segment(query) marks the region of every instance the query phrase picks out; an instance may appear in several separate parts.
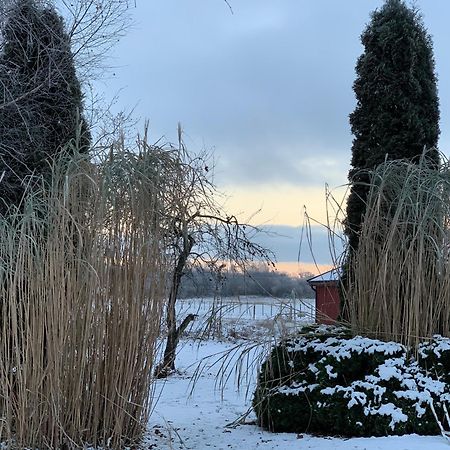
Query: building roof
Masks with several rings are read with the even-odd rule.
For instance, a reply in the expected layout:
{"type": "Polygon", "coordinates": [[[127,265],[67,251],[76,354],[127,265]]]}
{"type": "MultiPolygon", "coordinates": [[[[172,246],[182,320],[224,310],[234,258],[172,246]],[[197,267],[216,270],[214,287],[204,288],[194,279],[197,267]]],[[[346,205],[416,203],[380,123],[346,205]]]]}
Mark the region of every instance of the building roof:
{"type": "Polygon", "coordinates": [[[339,268],[335,268],[323,273],[308,279],[307,280],[307,281],[310,285],[315,284],[334,282],[335,282],[339,281],[342,273],[340,266],[339,268]]]}

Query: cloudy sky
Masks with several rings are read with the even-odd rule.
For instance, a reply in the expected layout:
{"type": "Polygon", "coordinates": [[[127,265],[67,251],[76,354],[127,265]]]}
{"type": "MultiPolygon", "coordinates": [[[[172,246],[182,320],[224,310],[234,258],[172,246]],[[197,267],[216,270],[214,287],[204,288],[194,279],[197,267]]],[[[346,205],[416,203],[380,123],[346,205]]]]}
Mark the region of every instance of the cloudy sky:
{"type": "MultiPolygon", "coordinates": [[[[177,122],[182,122],[187,146],[192,150],[208,149],[214,151],[216,184],[228,195],[227,208],[245,220],[258,210],[262,211],[252,219],[253,223],[269,225],[282,236],[263,239],[267,244],[274,247],[280,261],[297,261],[304,204],[310,216],[322,222],[326,220],[324,187],[326,182],[333,188],[345,183],[349,167],[351,140],[348,117],[355,104],[352,88],[355,62],[362,50],[359,37],[369,19],[370,11],[382,5],[382,0],[230,0],[233,15],[223,0],[138,0],[132,12],[134,25],[113,52],[114,74],[102,83],[101,87],[109,98],[120,92],[116,109],[133,109],[136,116],[150,120],[151,134],[155,141],[162,136],[175,142],[177,122]]],[[[420,0],[415,2],[422,12],[426,26],[433,37],[441,103],[441,149],[445,154],[450,148],[450,36],[448,32],[449,0],[420,0]]],[[[314,252],[318,263],[331,263],[325,231],[316,229],[314,252]]],[[[303,244],[300,261],[311,262],[311,256],[303,244]]],[[[343,196],[344,188],[335,190],[337,199],[343,196]]]]}

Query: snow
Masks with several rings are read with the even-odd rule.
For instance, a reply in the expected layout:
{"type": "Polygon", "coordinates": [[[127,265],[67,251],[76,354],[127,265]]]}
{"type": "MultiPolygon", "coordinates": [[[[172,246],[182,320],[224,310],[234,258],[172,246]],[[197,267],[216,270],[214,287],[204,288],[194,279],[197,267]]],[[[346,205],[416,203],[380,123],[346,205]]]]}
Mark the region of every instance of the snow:
{"type": "Polygon", "coordinates": [[[190,336],[198,336],[204,333],[213,316],[218,317],[222,326],[222,337],[229,335],[243,339],[262,337],[269,335],[276,336],[281,336],[302,325],[313,322],[315,318],[315,299],[276,299],[269,297],[241,296],[240,297],[224,298],[217,300],[212,298],[196,299],[182,299],[177,301],[177,315],[180,319],[188,314],[196,314],[198,318],[189,329],[190,336]]]}
{"type": "Polygon", "coordinates": [[[327,374],[330,379],[339,377],[338,376],[338,374],[334,372],[333,371],[333,366],[329,365],[326,365],[325,367],[327,374]]]}
{"type": "Polygon", "coordinates": [[[365,405],[367,401],[367,396],[365,393],[352,391],[354,392],[351,392],[351,399],[348,403],[348,408],[350,408],[356,405],[365,405]]]}
{"type": "Polygon", "coordinates": [[[314,277],[307,279],[308,283],[312,284],[326,282],[331,282],[340,280],[342,273],[342,272],[340,268],[336,269],[336,268],[320,274],[314,277]]]}
{"type": "Polygon", "coordinates": [[[392,342],[385,342],[357,336],[347,341],[343,341],[337,338],[331,337],[322,342],[318,339],[314,340],[297,339],[295,342],[288,350],[294,352],[300,349],[305,349],[310,348],[316,351],[335,357],[338,361],[351,358],[351,353],[361,354],[362,352],[370,354],[378,353],[382,353],[386,355],[393,355],[405,351],[405,348],[400,344],[392,342]]]}
{"type": "MultiPolygon", "coordinates": [[[[398,368],[393,365],[386,364],[382,364],[384,365],[379,366],[378,370],[379,374],[379,378],[382,380],[386,380],[387,381],[393,378],[395,378],[401,381],[403,380],[403,374],[398,368]]],[[[389,360],[387,362],[391,361],[393,360],[389,360]]]]}
{"type": "Polygon", "coordinates": [[[450,350],[450,340],[439,335],[434,335],[432,342],[424,343],[419,346],[419,353],[422,358],[428,358],[427,350],[432,349],[433,353],[438,357],[441,357],[442,352],[450,350]]]}
{"type": "MultiPolygon", "coordinates": [[[[348,439],[317,437],[306,434],[298,435],[294,433],[271,433],[256,426],[254,413],[250,411],[252,394],[255,386],[258,362],[264,348],[252,346],[253,342],[238,340],[196,340],[186,337],[181,341],[177,362],[178,373],[165,380],[156,380],[154,395],[155,400],[154,409],[149,422],[149,430],[143,448],[163,450],[206,450],[210,449],[231,450],[260,450],[304,450],[421,450],[426,447],[435,450],[449,450],[449,445],[445,439],[440,436],[398,436],[379,438],[356,438],[348,439]],[[245,376],[240,377],[241,383],[238,389],[234,364],[238,362],[240,351],[237,345],[247,345],[247,359],[240,360],[242,364],[237,366],[245,376]],[[242,423],[236,426],[227,426],[243,417],[242,423]]],[[[370,414],[387,414],[392,417],[392,423],[404,420],[401,410],[397,410],[395,406],[384,405],[370,414]]],[[[355,393],[348,401],[364,403],[363,396],[355,393]]],[[[301,391],[306,387],[298,385],[290,389],[301,391]]],[[[387,366],[383,375],[388,376],[391,369],[387,366]]],[[[387,347],[395,352],[399,348],[387,347]]],[[[427,386],[436,390],[439,386],[427,386]]],[[[409,395],[419,395],[411,391],[409,395]]]]}
{"type": "Polygon", "coordinates": [[[389,425],[393,431],[394,430],[396,423],[403,422],[408,422],[408,416],[403,413],[401,409],[397,407],[392,403],[390,403],[381,405],[379,408],[373,408],[369,407],[365,408],[365,414],[368,415],[368,414],[375,415],[373,414],[381,415],[390,416],[391,420],[389,425]]]}

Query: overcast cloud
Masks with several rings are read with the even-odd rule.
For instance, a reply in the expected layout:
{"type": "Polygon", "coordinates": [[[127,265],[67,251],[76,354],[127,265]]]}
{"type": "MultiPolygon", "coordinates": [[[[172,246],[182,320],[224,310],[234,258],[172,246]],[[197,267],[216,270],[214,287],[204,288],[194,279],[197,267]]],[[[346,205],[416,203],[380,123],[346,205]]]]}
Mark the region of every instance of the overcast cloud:
{"type": "MultiPolygon", "coordinates": [[[[136,105],[136,115],[150,120],[151,132],[155,140],[164,135],[169,140],[175,141],[177,121],[181,122],[186,132],[186,143],[191,149],[214,148],[219,185],[256,189],[265,184],[289,183],[302,188],[314,186],[322,187],[326,181],[333,186],[345,182],[349,166],[351,141],[348,118],[355,104],[352,88],[356,59],[362,51],[359,37],[369,19],[370,11],[382,5],[382,0],[230,0],[235,14],[230,13],[223,0],[137,0],[137,7],[133,12],[135,25],[116,49],[114,64],[121,66],[114,70],[115,76],[103,86],[110,97],[123,88],[117,107],[129,109],[136,105]]],[[[416,1],[422,11],[426,26],[434,39],[441,103],[441,150],[448,152],[450,148],[449,122],[450,76],[450,35],[448,31],[449,0],[416,1]]],[[[292,199],[280,199],[280,205],[285,202],[285,207],[292,207],[292,199]]]]}

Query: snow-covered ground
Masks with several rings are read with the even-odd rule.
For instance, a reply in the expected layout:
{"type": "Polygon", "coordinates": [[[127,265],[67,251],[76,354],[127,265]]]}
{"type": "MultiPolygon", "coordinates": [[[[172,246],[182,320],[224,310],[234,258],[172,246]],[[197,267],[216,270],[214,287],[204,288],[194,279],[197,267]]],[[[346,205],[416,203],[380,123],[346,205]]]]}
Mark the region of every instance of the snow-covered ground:
{"type": "Polygon", "coordinates": [[[257,340],[268,335],[277,336],[283,335],[299,327],[301,324],[315,322],[315,299],[277,299],[268,297],[242,296],[216,300],[212,298],[196,299],[185,299],[177,301],[177,317],[181,320],[189,313],[199,316],[187,331],[191,337],[212,336],[217,338],[230,337],[237,339],[244,339],[257,340]]]}
{"type": "MultiPolygon", "coordinates": [[[[270,433],[261,429],[255,425],[255,415],[251,412],[246,416],[249,410],[256,377],[257,358],[262,356],[267,349],[255,346],[252,340],[237,338],[232,339],[233,333],[227,333],[227,319],[239,319],[239,333],[244,333],[246,322],[260,339],[269,329],[263,324],[262,307],[258,313],[239,314],[231,309],[223,313],[225,339],[220,341],[216,339],[195,340],[190,337],[182,340],[177,359],[177,366],[179,373],[165,380],[157,380],[155,387],[155,406],[149,425],[149,432],[144,448],[167,450],[205,450],[210,449],[233,450],[286,450],[308,449],[317,450],[417,450],[421,449],[450,450],[450,444],[440,436],[432,437],[411,436],[378,438],[356,438],[352,439],[326,438],[285,433],[270,433]],[[259,323],[263,327],[260,335],[258,331],[259,323]],[[240,425],[232,424],[242,418],[240,425]],[[242,372],[237,377],[236,368],[242,372]],[[238,378],[242,383],[238,386],[236,382],[238,378]]],[[[203,302],[191,300],[190,309],[196,308],[200,318],[194,328],[207,317],[207,308],[198,308],[203,302]]],[[[267,311],[269,300],[265,299],[265,310],[267,311]]],[[[278,312],[274,317],[280,321],[278,312]]],[[[276,335],[277,328],[272,328],[276,335]]]]}

